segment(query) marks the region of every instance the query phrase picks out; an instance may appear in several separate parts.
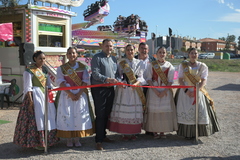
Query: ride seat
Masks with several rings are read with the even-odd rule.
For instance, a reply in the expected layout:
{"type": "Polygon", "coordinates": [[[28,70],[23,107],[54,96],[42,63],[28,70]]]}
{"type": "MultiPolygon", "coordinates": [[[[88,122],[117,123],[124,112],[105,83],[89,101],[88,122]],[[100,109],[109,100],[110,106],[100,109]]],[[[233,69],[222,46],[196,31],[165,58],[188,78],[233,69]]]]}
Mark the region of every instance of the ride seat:
{"type": "Polygon", "coordinates": [[[11,85],[10,86],[5,88],[3,93],[0,93],[1,107],[1,109],[3,109],[4,101],[4,96],[6,98],[8,105],[7,109],[10,105],[10,100],[8,99],[14,95],[14,88],[16,84],[16,79],[13,79],[9,82],[11,82],[11,85]]]}

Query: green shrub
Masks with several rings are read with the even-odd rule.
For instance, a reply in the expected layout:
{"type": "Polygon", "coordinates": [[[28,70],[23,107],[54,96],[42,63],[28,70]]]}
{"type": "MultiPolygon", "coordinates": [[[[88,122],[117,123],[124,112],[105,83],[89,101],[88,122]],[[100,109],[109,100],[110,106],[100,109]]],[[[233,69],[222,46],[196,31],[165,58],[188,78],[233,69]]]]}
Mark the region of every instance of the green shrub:
{"type": "MultiPolygon", "coordinates": [[[[230,72],[240,72],[240,59],[234,59],[230,60],[222,59],[223,60],[219,59],[198,59],[198,61],[200,61],[204,63],[208,66],[209,70],[209,71],[213,71],[230,72]]],[[[180,64],[183,60],[184,59],[166,59],[174,65],[176,65],[180,64]]]]}

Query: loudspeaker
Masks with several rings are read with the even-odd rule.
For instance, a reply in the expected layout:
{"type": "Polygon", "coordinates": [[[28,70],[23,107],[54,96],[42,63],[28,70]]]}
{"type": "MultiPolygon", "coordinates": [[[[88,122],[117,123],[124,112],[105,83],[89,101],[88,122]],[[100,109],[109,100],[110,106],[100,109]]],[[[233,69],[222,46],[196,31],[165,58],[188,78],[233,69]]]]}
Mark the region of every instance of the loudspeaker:
{"type": "Polygon", "coordinates": [[[34,44],[32,43],[21,43],[19,46],[19,55],[20,65],[28,65],[34,62],[32,58],[32,57],[34,53],[34,44]]]}

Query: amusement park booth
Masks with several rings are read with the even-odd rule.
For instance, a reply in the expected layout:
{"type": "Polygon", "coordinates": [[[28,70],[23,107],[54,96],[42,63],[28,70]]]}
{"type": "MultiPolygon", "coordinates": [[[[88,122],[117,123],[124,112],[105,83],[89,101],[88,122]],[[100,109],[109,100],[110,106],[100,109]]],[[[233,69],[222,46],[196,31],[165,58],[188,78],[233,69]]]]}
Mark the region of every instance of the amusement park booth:
{"type": "MultiPolygon", "coordinates": [[[[9,81],[13,78],[17,80],[17,86],[18,90],[13,100],[17,99],[21,101],[21,97],[23,89],[23,79],[22,75],[27,65],[32,64],[32,56],[35,50],[39,50],[43,51],[46,55],[47,65],[55,68],[63,64],[66,60],[65,56],[67,49],[71,44],[72,40],[71,39],[72,35],[71,31],[71,18],[77,14],[71,11],[71,6],[76,7],[81,5],[84,0],[73,1],[69,0],[47,0],[48,4],[43,0],[33,1],[29,0],[27,4],[21,6],[1,8],[0,23],[12,23],[13,27],[13,41],[0,42],[0,59],[2,66],[2,77],[3,81],[9,81]]],[[[54,85],[56,75],[50,75],[51,79],[54,85]]]]}

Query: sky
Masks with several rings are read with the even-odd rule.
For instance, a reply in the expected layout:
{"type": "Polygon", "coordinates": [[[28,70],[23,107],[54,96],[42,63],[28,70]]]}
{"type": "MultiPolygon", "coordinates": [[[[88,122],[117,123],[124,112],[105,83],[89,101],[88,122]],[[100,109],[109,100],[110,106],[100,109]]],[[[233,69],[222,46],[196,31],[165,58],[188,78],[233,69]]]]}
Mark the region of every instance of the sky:
{"type": "MultiPolygon", "coordinates": [[[[217,39],[220,37],[227,37],[229,33],[229,35],[236,35],[236,40],[240,35],[240,0],[108,0],[110,7],[110,11],[109,15],[104,18],[104,23],[98,25],[112,25],[119,15],[127,17],[133,13],[139,15],[141,19],[146,21],[149,30],[147,38],[151,38],[151,33],[155,33],[157,37],[160,36],[164,36],[168,35],[168,28],[170,27],[172,30],[172,34],[178,35],[183,37],[188,36],[192,38],[195,37],[198,39],[207,38],[212,38],[217,39]]],[[[87,6],[91,4],[96,2],[96,0],[85,0],[81,6],[72,8],[72,11],[77,13],[77,17],[72,17],[72,24],[80,23],[85,22],[84,20],[83,13],[87,6]]],[[[97,30],[97,25],[88,28],[88,30],[97,30]]],[[[21,0],[19,4],[26,4],[28,0],[21,0]]]]}

